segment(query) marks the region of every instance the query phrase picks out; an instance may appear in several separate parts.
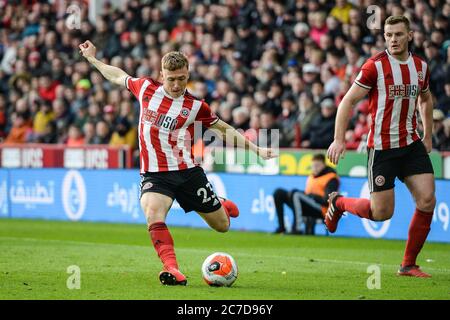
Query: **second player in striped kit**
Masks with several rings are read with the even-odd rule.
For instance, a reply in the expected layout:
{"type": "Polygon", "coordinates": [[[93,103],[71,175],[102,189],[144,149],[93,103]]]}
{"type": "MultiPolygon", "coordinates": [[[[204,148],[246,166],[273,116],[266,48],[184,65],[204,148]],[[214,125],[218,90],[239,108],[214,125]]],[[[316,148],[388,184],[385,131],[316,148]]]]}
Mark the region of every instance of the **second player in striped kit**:
{"type": "Polygon", "coordinates": [[[431,150],[433,100],[429,88],[429,70],[425,61],[408,51],[408,42],[412,40],[413,33],[410,29],[409,20],[403,16],[391,16],[385,21],[384,32],[387,49],[371,58],[364,64],[354,83],[343,99],[339,107],[335,127],[335,138],[328,150],[328,156],[333,163],[337,164],[345,149],[345,134],[350,108],[365,96],[369,95],[369,109],[372,119],[372,123],[368,138],[368,183],[370,191],[370,199],[344,197],[335,192],[329,195],[329,205],[325,220],[328,230],[334,232],[343,213],[348,212],[357,216],[375,221],[382,221],[390,219],[394,212],[394,181],[396,177],[406,184],[415,201],[416,209],[410,224],[404,257],[398,272],[400,276],[431,277],[417,266],[416,259],[424,244],[429,232],[436,200],[433,168],[428,154],[431,150]],[[420,114],[424,129],[422,140],[417,130],[417,111],[420,114]]]}

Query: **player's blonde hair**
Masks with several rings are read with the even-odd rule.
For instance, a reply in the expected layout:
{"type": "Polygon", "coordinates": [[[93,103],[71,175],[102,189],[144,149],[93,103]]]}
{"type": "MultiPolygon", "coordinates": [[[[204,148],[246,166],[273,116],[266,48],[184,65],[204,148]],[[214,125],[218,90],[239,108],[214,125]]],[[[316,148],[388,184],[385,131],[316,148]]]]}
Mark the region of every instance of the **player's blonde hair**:
{"type": "Polygon", "coordinates": [[[176,51],[171,51],[166,54],[162,57],[161,64],[162,68],[167,70],[172,71],[184,68],[185,66],[188,70],[189,68],[189,64],[187,58],[182,52],[176,51]]]}
{"type": "Polygon", "coordinates": [[[385,23],[385,27],[387,25],[394,25],[400,23],[404,23],[408,32],[411,30],[410,27],[410,23],[409,19],[405,16],[401,15],[403,16],[390,16],[386,19],[385,23]]]}

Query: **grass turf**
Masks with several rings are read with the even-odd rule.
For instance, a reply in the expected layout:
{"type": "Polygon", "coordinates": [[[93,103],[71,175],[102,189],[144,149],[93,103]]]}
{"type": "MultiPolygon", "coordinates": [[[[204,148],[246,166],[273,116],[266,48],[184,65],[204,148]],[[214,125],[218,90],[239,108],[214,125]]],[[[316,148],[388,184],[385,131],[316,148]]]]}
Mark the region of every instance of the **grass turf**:
{"type": "Polygon", "coordinates": [[[427,243],[419,257],[423,270],[432,273],[433,279],[421,279],[395,276],[404,251],[404,241],[396,241],[326,237],[288,236],[233,231],[223,234],[205,229],[171,228],[181,269],[188,277],[188,287],[164,287],[159,283],[158,276],[161,265],[151,245],[144,225],[137,225],[0,219],[0,299],[240,299],[450,299],[450,244],[427,243]],[[201,278],[200,267],[204,258],[214,251],[223,251],[233,255],[239,267],[239,276],[232,288],[218,288],[208,287],[201,278]],[[373,264],[379,265],[381,270],[381,289],[368,290],[367,285],[368,278],[367,267],[373,264]],[[81,289],[69,290],[66,285],[68,277],[67,268],[72,265],[80,266],[81,273],[81,289]]]}

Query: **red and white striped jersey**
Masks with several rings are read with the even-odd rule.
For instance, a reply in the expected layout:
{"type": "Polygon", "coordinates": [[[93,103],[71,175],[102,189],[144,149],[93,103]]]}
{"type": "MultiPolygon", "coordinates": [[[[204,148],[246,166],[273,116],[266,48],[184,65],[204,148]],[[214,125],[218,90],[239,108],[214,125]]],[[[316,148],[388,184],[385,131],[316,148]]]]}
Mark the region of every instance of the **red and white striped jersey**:
{"type": "Polygon", "coordinates": [[[140,103],[140,112],[138,133],[139,137],[140,159],[140,173],[184,170],[195,166],[192,150],[192,141],[194,137],[194,121],[199,121],[204,127],[209,127],[220,119],[211,111],[207,103],[194,97],[186,91],[183,95],[177,98],[172,98],[164,89],[162,84],[150,78],[137,78],[127,77],[125,81],[127,89],[131,91],[140,103]]]}
{"type": "Polygon", "coordinates": [[[372,117],[372,123],[368,137],[368,147],[378,150],[383,150],[404,147],[420,139],[417,130],[417,104],[419,93],[428,91],[430,74],[427,64],[423,59],[411,53],[406,61],[400,61],[393,57],[389,52],[385,50],[367,60],[354,82],[360,86],[369,90],[369,111],[372,117]]]}

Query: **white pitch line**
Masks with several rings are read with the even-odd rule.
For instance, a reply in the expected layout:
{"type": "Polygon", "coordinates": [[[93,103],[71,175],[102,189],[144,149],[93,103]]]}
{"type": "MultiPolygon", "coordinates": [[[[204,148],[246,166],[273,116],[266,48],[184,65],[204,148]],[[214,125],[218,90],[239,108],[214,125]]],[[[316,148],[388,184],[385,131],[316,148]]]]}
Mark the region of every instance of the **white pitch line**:
{"type": "MultiPolygon", "coordinates": [[[[366,266],[374,264],[379,266],[393,268],[398,268],[399,265],[388,264],[378,263],[359,261],[343,260],[327,259],[315,258],[311,258],[300,256],[271,255],[263,255],[267,258],[278,259],[281,257],[285,259],[291,259],[309,261],[312,259],[315,262],[330,263],[341,264],[358,265],[362,265],[366,266]]],[[[93,242],[79,241],[68,240],[46,239],[14,237],[1,237],[0,235],[0,240],[21,240],[38,242],[41,241],[52,242],[88,245],[89,246],[110,246],[131,247],[147,248],[147,246],[131,244],[100,243],[93,242]]],[[[210,252],[212,250],[208,249],[180,248],[176,248],[176,251],[184,251],[198,253],[210,252]]],[[[444,268],[435,268],[427,266],[426,268],[433,271],[444,272],[450,273],[450,269],[444,268]]],[[[239,256],[249,257],[253,257],[258,256],[257,254],[245,253],[239,253],[239,256]]]]}

